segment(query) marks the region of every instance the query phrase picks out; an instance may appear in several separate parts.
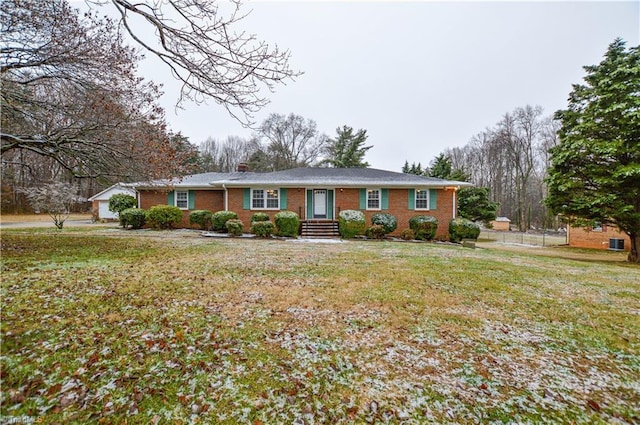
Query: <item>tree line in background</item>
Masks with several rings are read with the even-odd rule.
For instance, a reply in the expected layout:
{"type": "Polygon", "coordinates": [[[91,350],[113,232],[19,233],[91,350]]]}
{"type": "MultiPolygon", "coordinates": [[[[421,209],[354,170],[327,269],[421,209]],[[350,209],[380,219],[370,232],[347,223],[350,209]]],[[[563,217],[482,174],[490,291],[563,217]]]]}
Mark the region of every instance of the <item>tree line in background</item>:
{"type": "Polygon", "coordinates": [[[198,103],[211,100],[223,106],[243,123],[251,123],[252,115],[269,101],[260,94],[265,85],[268,90],[300,74],[288,68],[289,53],[260,41],[252,34],[233,30],[244,16],[239,3],[223,5],[203,0],[183,0],[172,2],[141,1],[134,3],[122,0],[94,0],[86,2],[88,10],[82,13],[66,0],[5,0],[0,3],[0,24],[3,42],[0,51],[1,105],[2,211],[26,211],[29,207],[24,194],[26,189],[52,182],[68,183],[77,188],[79,197],[87,197],[114,182],[163,178],[192,172],[197,166],[197,148],[179,133],[174,133],[168,128],[158,100],[161,93],[157,85],[143,80],[136,72],[143,51],[158,58],[183,85],[177,102],[190,101],[198,103]],[[117,13],[118,19],[112,19],[99,14],[103,7],[117,13]]]}
{"type": "Polygon", "coordinates": [[[274,113],[268,116],[262,123],[252,137],[247,139],[236,136],[229,136],[224,142],[209,138],[199,146],[199,164],[198,168],[200,172],[234,172],[240,163],[246,163],[251,171],[260,172],[276,171],[300,167],[317,166],[340,167],[366,167],[370,165],[363,158],[372,146],[365,146],[367,138],[366,130],[356,130],[346,125],[336,129],[336,136],[332,138],[318,131],[316,122],[292,113],[286,115],[274,113]]]}
{"type": "MultiPolygon", "coordinates": [[[[497,215],[508,217],[519,230],[525,231],[533,227],[556,227],[558,224],[543,203],[547,193],[545,179],[550,162],[549,149],[558,144],[558,135],[559,123],[551,118],[544,116],[542,108],[528,105],[504,114],[500,121],[476,135],[465,146],[446,149],[424,169],[420,163],[405,164],[404,172],[471,182],[477,187],[487,191],[488,197],[486,204],[491,210],[493,204],[498,204],[497,215]]],[[[461,191],[460,196],[464,197],[465,192],[461,191]]],[[[474,193],[474,198],[482,195],[474,193]]]]}

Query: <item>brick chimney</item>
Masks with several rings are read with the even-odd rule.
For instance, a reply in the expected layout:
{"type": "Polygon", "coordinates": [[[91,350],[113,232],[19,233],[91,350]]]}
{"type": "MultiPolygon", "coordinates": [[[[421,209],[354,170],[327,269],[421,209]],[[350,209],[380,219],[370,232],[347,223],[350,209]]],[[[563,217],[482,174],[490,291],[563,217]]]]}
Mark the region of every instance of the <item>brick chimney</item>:
{"type": "Polygon", "coordinates": [[[237,172],[245,172],[249,171],[249,167],[248,164],[244,163],[239,163],[237,167],[237,172]]]}

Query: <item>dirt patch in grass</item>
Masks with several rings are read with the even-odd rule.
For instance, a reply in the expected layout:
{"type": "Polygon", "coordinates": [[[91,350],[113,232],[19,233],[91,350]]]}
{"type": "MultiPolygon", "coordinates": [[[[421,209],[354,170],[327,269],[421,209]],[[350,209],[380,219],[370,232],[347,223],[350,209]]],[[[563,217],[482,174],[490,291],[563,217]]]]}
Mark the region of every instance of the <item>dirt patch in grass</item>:
{"type": "Polygon", "coordinates": [[[571,423],[632,423],[640,420],[637,409],[640,398],[640,270],[617,262],[593,262],[534,254],[431,244],[349,242],[337,244],[291,243],[279,240],[206,239],[191,231],[166,232],[106,230],[99,232],[52,233],[6,232],[2,239],[2,420],[57,422],[156,423],[571,423]]]}

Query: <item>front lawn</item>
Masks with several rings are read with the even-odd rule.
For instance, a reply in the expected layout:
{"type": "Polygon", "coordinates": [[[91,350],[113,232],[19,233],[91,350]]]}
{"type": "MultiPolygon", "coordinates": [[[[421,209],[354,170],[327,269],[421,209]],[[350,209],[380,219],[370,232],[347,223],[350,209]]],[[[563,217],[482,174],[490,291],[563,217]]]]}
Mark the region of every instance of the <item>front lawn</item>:
{"type": "Polygon", "coordinates": [[[447,245],[382,242],[310,243],[275,240],[209,239],[193,233],[161,232],[2,232],[1,422],[24,423],[125,423],[131,424],[216,423],[270,424],[275,423],[634,423],[640,422],[640,268],[625,263],[582,261],[486,249],[472,250],[447,245]]]}

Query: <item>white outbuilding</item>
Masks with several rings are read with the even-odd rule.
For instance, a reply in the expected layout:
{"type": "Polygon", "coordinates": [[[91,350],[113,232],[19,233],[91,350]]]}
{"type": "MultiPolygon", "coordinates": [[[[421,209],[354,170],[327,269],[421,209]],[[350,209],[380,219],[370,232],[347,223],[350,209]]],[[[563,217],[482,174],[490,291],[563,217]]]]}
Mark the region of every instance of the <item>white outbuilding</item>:
{"type": "Polygon", "coordinates": [[[127,194],[135,197],[136,195],[135,190],[129,187],[125,187],[120,183],[116,183],[110,187],[87,199],[92,202],[92,207],[94,218],[100,220],[113,220],[118,219],[117,213],[109,211],[109,201],[110,197],[116,194],[127,194]]]}

